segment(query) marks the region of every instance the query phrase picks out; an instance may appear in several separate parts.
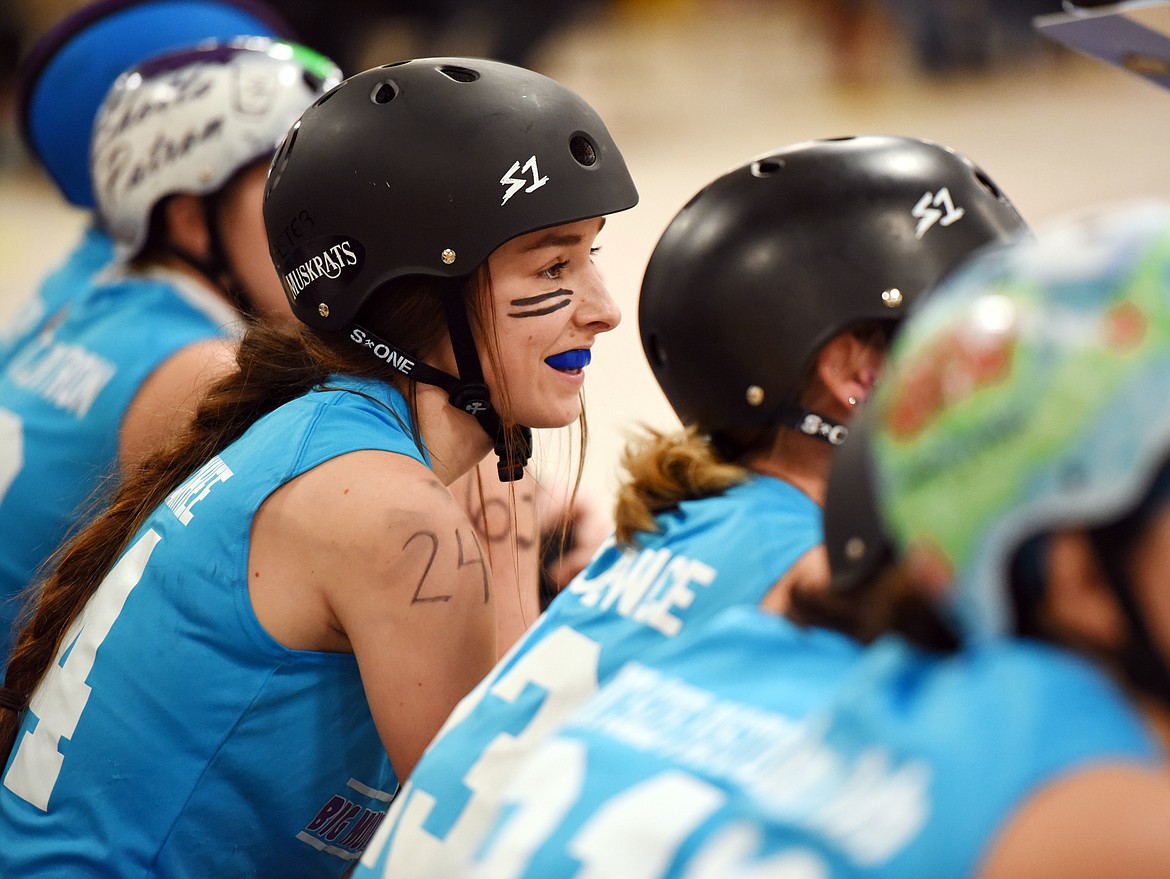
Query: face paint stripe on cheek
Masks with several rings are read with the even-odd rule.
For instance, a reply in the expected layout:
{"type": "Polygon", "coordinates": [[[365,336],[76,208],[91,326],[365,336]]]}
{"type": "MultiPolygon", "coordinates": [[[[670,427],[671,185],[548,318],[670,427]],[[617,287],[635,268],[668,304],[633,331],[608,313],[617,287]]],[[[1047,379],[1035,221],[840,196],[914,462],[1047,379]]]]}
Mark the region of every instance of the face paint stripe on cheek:
{"type": "Polygon", "coordinates": [[[533,296],[515,299],[510,301],[510,305],[514,307],[522,307],[532,305],[562,296],[571,296],[573,291],[561,288],[554,291],[533,296]]]}
{"type": "Polygon", "coordinates": [[[514,306],[520,306],[538,303],[559,296],[567,297],[558,302],[547,307],[526,311],[509,313],[508,317],[519,318],[535,317],[547,315],[566,307],[570,304],[573,291],[562,289],[551,293],[522,299],[512,300],[510,304],[514,306]]]}

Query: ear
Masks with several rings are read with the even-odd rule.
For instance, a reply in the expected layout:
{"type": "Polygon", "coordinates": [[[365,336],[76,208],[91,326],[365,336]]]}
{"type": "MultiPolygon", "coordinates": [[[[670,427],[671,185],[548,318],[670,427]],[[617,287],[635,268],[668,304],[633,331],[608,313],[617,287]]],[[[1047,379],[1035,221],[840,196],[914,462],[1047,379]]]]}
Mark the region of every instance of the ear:
{"type": "Polygon", "coordinates": [[[1127,637],[1127,626],[1085,533],[1080,531],[1060,531],[1050,537],[1045,567],[1046,585],[1043,613],[1045,618],[1057,631],[1067,633],[1074,638],[1112,650],[1121,649],[1127,637]]]}
{"type": "Polygon", "coordinates": [[[179,249],[196,257],[205,257],[210,247],[210,235],[206,223],[205,209],[202,197],[188,194],[177,194],[168,197],[163,206],[163,214],[168,240],[179,249]]]}
{"type": "Polygon", "coordinates": [[[880,370],[885,354],[884,349],[864,341],[849,331],[836,336],[823,346],[817,357],[816,366],[817,377],[835,403],[845,412],[850,412],[869,395],[880,370]]]}

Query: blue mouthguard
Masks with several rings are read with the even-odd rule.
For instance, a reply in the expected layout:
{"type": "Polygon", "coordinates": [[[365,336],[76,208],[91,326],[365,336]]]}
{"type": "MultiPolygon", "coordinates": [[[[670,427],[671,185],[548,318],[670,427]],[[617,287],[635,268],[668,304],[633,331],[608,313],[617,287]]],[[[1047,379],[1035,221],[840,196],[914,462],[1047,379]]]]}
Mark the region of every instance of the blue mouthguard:
{"type": "Polygon", "coordinates": [[[591,349],[573,349],[546,358],[545,362],[553,368],[562,370],[582,368],[590,363],[591,357],[591,349]]]}

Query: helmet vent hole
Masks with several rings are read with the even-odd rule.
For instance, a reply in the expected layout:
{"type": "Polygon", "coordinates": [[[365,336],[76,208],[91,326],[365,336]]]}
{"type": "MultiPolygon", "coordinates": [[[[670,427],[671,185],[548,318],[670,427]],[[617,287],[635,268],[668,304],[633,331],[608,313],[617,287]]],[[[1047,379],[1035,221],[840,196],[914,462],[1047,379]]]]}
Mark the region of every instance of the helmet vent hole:
{"type": "Polygon", "coordinates": [[[457,82],[465,83],[474,82],[480,78],[479,73],[466,68],[454,66],[445,66],[438,69],[442,74],[457,82]]]}
{"type": "Polygon", "coordinates": [[[581,132],[572,136],[569,143],[570,152],[575,161],[582,166],[591,167],[597,163],[597,148],[593,141],[586,135],[581,132]]]}
{"type": "Polygon", "coordinates": [[[374,88],[371,94],[371,102],[384,105],[391,102],[398,96],[398,90],[392,82],[388,81],[384,81],[377,84],[374,88]]]}
{"type": "Polygon", "coordinates": [[[276,188],[286,167],[300,128],[299,119],[290,130],[273,158],[268,177],[266,189],[266,196],[276,188]]]}
{"type": "Polygon", "coordinates": [[[1004,199],[1000,190],[996,185],[982,170],[976,169],[975,174],[977,180],[991,195],[997,199],[1004,199]]]}
{"type": "MultiPolygon", "coordinates": [[[[312,105],[314,108],[322,105],[332,97],[345,83],[342,83],[329,90],[319,97],[312,105]]],[[[305,79],[308,83],[310,78],[309,74],[305,74],[305,79]]],[[[322,81],[317,78],[312,77],[319,83],[322,81]]]]}
{"type": "Polygon", "coordinates": [[[667,355],[661,344],[659,337],[655,334],[649,334],[646,340],[645,348],[648,356],[653,366],[664,367],[667,365],[668,359],[667,355]]]}
{"type": "Polygon", "coordinates": [[[760,159],[751,165],[751,171],[752,175],[758,178],[763,178],[771,176],[777,173],[783,169],[785,163],[782,159],[774,158],[760,159]]]}

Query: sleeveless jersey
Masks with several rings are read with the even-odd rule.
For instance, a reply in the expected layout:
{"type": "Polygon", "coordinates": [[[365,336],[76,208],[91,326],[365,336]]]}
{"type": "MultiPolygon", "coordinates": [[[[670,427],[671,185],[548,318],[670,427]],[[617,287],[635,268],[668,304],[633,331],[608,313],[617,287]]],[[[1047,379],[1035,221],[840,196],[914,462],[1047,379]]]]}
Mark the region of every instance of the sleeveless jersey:
{"type": "Polygon", "coordinates": [[[805,631],[756,611],[735,609],[691,638],[642,663],[632,662],[535,752],[510,781],[469,877],[595,877],[620,875],[627,879],[736,879],[767,876],[789,879],[888,879],[972,876],[1015,809],[1047,783],[1101,761],[1152,762],[1162,759],[1140,720],[1106,677],[1070,653],[1019,640],[993,643],[946,658],[924,654],[891,637],[853,657],[825,632],[805,631]]]}
{"type": "Polygon", "coordinates": [[[11,352],[21,345],[23,341],[36,334],[53,315],[73,297],[81,294],[88,286],[95,273],[112,261],[114,254],[113,242],[108,235],[93,226],[88,226],[78,243],[61,264],[47,275],[34,296],[21,305],[11,321],[0,330],[0,369],[4,366],[11,352]]]}
{"type": "Polygon", "coordinates": [[[63,650],[33,696],[0,787],[0,876],[201,879],[209,877],[339,877],[353,864],[383,816],[398,784],[371,717],[354,655],[286,649],[267,634],[253,612],[248,590],[247,567],[252,518],[266,497],[290,479],[336,456],[361,449],[385,450],[426,461],[411,439],[409,414],[403,397],[379,382],[338,379],[273,411],[184,481],[148,519],[67,634],[63,650]]]}
{"type": "Polygon", "coordinates": [[[186,345],[209,338],[238,335],[241,325],[237,313],[225,302],[178,273],[156,270],[146,273],[101,273],[85,291],[78,292],[14,349],[0,373],[0,659],[7,658],[18,594],[33,581],[40,566],[78,523],[81,509],[107,477],[118,473],[118,437],[123,416],[141,385],[159,365],[186,345]]]}
{"type": "Polygon", "coordinates": [[[560,719],[626,663],[731,605],[756,604],[798,558],[821,542],[821,515],[816,503],[787,483],[770,477],[755,476],[720,495],[685,503],[656,517],[661,532],[641,535],[637,548],[620,548],[610,539],[488,676],[457,707],[410,776],[381,831],[386,838],[379,864],[359,867],[355,877],[379,875],[403,875],[418,879],[458,875],[458,865],[477,845],[501,789],[519,762],[560,719]]]}

